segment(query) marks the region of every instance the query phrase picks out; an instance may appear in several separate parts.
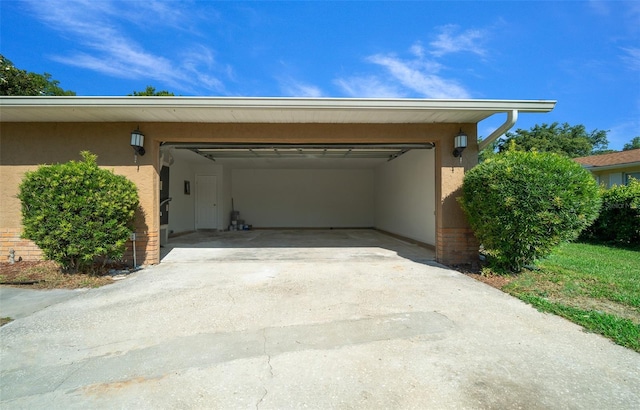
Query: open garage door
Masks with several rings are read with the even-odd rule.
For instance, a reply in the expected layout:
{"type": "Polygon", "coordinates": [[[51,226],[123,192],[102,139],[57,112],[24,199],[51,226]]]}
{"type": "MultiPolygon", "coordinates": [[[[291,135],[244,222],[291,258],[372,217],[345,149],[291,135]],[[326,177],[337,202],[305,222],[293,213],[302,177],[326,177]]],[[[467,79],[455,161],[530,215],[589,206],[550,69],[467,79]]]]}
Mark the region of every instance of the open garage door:
{"type": "Polygon", "coordinates": [[[206,180],[205,175],[216,176],[218,183],[217,217],[219,230],[230,229],[232,211],[240,212],[239,220],[255,229],[268,228],[325,229],[344,228],[374,228],[435,246],[435,164],[433,144],[190,144],[164,144],[163,151],[169,151],[174,159],[171,181],[177,181],[169,226],[174,233],[196,230],[203,205],[197,202],[206,197],[197,193],[210,188],[196,185],[194,194],[182,195],[183,182],[206,180]]]}

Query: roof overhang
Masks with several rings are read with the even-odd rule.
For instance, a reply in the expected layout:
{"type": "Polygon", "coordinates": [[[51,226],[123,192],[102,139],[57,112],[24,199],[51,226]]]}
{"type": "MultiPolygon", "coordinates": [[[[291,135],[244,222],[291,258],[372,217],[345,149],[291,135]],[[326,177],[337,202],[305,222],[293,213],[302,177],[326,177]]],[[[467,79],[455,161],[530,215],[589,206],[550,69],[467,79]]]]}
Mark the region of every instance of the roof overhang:
{"type": "Polygon", "coordinates": [[[0,97],[0,122],[172,122],[205,123],[460,123],[477,123],[495,114],[512,112],[541,113],[550,112],[557,102],[550,100],[446,100],[424,99],[355,99],[333,98],[249,98],[227,97],[44,97],[0,97]]]}
{"type": "Polygon", "coordinates": [[[636,167],[640,167],[640,161],[635,161],[637,162],[632,162],[616,164],[608,165],[591,165],[581,164],[583,168],[592,172],[621,169],[636,167]]]}

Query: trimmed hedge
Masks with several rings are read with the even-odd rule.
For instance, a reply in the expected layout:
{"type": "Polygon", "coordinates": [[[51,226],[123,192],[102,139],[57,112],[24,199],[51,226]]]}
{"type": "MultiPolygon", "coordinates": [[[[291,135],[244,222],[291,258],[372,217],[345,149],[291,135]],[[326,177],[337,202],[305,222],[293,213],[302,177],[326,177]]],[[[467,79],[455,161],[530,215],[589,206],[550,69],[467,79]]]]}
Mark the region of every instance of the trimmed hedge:
{"type": "Polygon", "coordinates": [[[628,185],[615,185],[609,189],[601,188],[601,194],[603,202],[602,209],[599,216],[591,227],[590,227],[583,233],[582,238],[584,239],[624,246],[636,247],[640,247],[640,181],[632,178],[628,185]]]}
{"type": "Polygon", "coordinates": [[[87,272],[98,258],[105,260],[122,258],[126,243],[134,227],[134,218],[139,202],[136,186],[124,177],[98,167],[95,155],[85,151],[81,153],[84,161],[44,166],[26,174],[20,186],[18,196],[22,204],[23,237],[34,241],[43,252],[46,258],[56,261],[68,272],[87,272]]]}
{"type": "Polygon", "coordinates": [[[575,239],[583,229],[590,225],[597,217],[601,202],[597,185],[592,176],[577,163],[568,158],[551,153],[507,151],[485,161],[469,171],[465,176],[463,184],[463,195],[459,201],[477,238],[484,247],[489,257],[489,263],[497,271],[520,271],[524,266],[550,254],[554,247],[562,242],[575,239]]]}

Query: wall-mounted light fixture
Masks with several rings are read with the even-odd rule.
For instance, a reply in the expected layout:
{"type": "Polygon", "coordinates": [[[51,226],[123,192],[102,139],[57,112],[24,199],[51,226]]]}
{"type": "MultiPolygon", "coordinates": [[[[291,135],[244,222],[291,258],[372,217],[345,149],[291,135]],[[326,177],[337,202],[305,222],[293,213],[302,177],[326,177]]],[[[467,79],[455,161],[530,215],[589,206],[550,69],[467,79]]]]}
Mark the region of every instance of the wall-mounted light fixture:
{"type": "Polygon", "coordinates": [[[133,147],[135,154],[134,161],[138,162],[137,161],[137,155],[143,156],[145,154],[144,143],[144,135],[140,131],[138,126],[134,131],[131,132],[131,146],[133,147]]]}
{"type": "Polygon", "coordinates": [[[467,146],[467,136],[460,128],[460,132],[455,136],[454,143],[454,149],[453,154],[455,158],[460,157],[460,160],[462,160],[462,153],[467,146]]]}

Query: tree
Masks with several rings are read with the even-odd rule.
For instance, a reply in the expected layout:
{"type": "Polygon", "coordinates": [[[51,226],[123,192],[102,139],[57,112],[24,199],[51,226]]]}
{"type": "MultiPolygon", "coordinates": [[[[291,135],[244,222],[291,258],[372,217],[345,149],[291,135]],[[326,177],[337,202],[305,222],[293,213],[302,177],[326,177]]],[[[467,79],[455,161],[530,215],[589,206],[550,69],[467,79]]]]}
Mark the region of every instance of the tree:
{"type": "Polygon", "coordinates": [[[32,172],[27,172],[19,188],[18,196],[22,207],[23,237],[32,240],[43,252],[46,258],[56,261],[68,272],[87,272],[98,258],[104,260],[121,258],[124,253],[125,246],[134,228],[134,217],[139,201],[136,185],[123,176],[98,167],[95,155],[85,151],[81,153],[84,161],[42,166],[32,172]]]}
{"type": "Polygon", "coordinates": [[[631,150],[636,149],[640,149],[640,136],[637,136],[630,141],[630,142],[625,144],[623,148],[623,151],[631,150]]]}
{"type": "MultiPolygon", "coordinates": [[[[493,157],[498,154],[498,151],[500,147],[500,140],[496,139],[489,144],[482,150],[478,154],[478,162],[481,163],[493,157]]],[[[478,140],[479,145],[483,140],[481,136],[478,140]]]]}
{"type": "Polygon", "coordinates": [[[517,129],[515,133],[506,133],[504,138],[499,144],[500,151],[505,151],[513,141],[516,146],[516,150],[527,151],[550,152],[567,156],[571,158],[593,155],[606,151],[608,146],[607,131],[597,129],[587,133],[585,125],[578,125],[572,126],[567,123],[561,125],[556,122],[550,125],[546,124],[536,125],[529,130],[517,129]]]}
{"type": "Polygon", "coordinates": [[[0,55],[0,95],[9,96],[71,96],[76,95],[75,92],[62,89],[59,85],[59,81],[52,79],[50,73],[39,74],[16,68],[11,61],[2,55],[0,55]]]}
{"type": "Polygon", "coordinates": [[[145,90],[143,91],[133,91],[133,94],[129,94],[129,96],[175,96],[174,93],[165,90],[157,91],[156,91],[155,87],[151,86],[147,86],[145,90]]]}
{"type": "Polygon", "coordinates": [[[510,271],[520,271],[524,266],[550,254],[554,247],[564,241],[575,239],[583,229],[589,226],[597,217],[601,202],[597,185],[590,172],[582,168],[580,164],[564,156],[552,153],[526,152],[511,150],[497,155],[483,162],[466,173],[463,183],[463,195],[459,201],[476,236],[488,254],[490,265],[499,272],[510,271]]]}
{"type": "Polygon", "coordinates": [[[628,185],[615,185],[608,189],[601,187],[601,194],[603,202],[600,214],[596,220],[582,235],[584,239],[593,240],[601,242],[634,247],[640,250],[640,180],[631,178],[628,185]]]}

